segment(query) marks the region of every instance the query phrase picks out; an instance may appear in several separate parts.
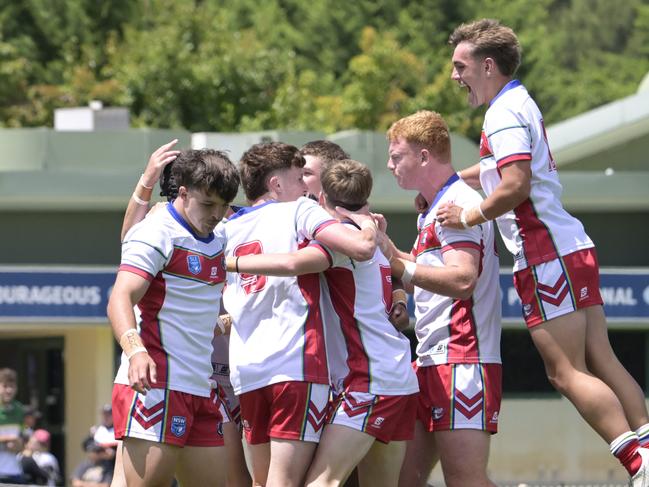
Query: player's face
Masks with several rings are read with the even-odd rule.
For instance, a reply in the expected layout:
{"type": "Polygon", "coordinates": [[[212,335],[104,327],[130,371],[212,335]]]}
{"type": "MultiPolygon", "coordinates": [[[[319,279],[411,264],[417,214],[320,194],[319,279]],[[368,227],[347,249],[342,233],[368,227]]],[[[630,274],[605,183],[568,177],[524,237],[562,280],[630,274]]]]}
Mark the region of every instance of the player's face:
{"type": "Polygon", "coordinates": [[[311,155],[305,155],[304,158],[306,163],[303,169],[303,179],[309,194],[317,199],[322,189],[320,178],[322,166],[321,158],[311,155]]]}
{"type": "Polygon", "coordinates": [[[297,167],[291,167],[291,168],[279,171],[278,170],[274,177],[278,177],[276,190],[277,200],[281,202],[294,201],[307,194],[307,187],[303,178],[303,168],[297,167]]]}
{"type": "Polygon", "coordinates": [[[389,157],[387,165],[388,169],[392,172],[397,181],[398,185],[403,189],[419,189],[418,184],[418,169],[422,160],[422,152],[418,145],[407,142],[405,139],[399,138],[390,142],[389,149],[389,157]]]}
{"type": "Polygon", "coordinates": [[[16,384],[12,383],[4,382],[0,382],[0,404],[7,404],[11,402],[14,398],[16,394],[17,390],[16,384]]]}
{"type": "Polygon", "coordinates": [[[481,59],[474,57],[472,53],[473,47],[469,42],[461,42],[456,47],[452,58],[453,68],[451,78],[455,81],[462,87],[466,88],[468,92],[468,104],[474,108],[489,102],[487,95],[485,69],[485,61],[481,59]]]}
{"type": "Polygon", "coordinates": [[[202,237],[207,237],[214,229],[224,216],[229,206],[220,196],[212,193],[207,193],[203,190],[195,189],[188,190],[184,187],[179,188],[179,198],[182,204],[182,215],[197,234],[202,237]]]}

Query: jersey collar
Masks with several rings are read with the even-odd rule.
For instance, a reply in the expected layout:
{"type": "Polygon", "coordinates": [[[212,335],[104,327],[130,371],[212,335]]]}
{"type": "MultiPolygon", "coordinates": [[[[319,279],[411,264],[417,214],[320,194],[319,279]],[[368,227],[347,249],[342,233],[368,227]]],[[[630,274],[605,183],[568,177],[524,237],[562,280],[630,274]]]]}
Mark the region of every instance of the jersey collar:
{"type": "Polygon", "coordinates": [[[521,81],[515,79],[508,82],[492,100],[490,101],[489,106],[492,106],[498,98],[504,94],[506,92],[512,89],[522,85],[521,81]]]}
{"type": "Polygon", "coordinates": [[[210,243],[214,238],[214,233],[210,232],[207,237],[201,237],[195,233],[195,232],[192,228],[186,221],[177,211],[171,202],[167,203],[167,208],[172,217],[182,226],[197,240],[204,243],[210,243]]]}

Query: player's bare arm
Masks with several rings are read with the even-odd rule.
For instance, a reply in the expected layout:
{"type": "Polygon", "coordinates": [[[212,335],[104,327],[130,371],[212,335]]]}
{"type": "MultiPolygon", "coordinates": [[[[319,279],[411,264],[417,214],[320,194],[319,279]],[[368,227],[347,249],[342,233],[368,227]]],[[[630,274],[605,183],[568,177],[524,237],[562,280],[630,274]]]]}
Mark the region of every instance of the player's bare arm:
{"type": "Polygon", "coordinates": [[[154,187],[166,165],[176,159],[180,151],[172,149],[179,140],[175,139],[161,146],[152,153],[146,167],[135,188],[126,210],[120,236],[122,240],[130,228],[144,218],[149,210],[149,205],[154,187]]]}
{"type": "Polygon", "coordinates": [[[458,172],[458,174],[463,181],[469,186],[474,189],[478,190],[482,189],[480,179],[480,165],[481,164],[477,163],[469,167],[458,172]]]}
{"type": "Polygon", "coordinates": [[[462,211],[464,210],[464,221],[470,227],[494,219],[515,208],[529,197],[531,185],[531,170],[529,161],[515,161],[500,168],[501,176],[501,182],[494,190],[480,205],[470,208],[463,208],[453,204],[443,204],[437,212],[437,219],[442,226],[459,229],[464,228],[462,220],[462,211]]]}
{"type": "Polygon", "coordinates": [[[472,249],[450,249],[443,254],[444,267],[439,267],[410,263],[401,259],[394,259],[393,272],[401,272],[403,283],[408,283],[434,293],[462,300],[470,298],[477,282],[480,259],[479,251],[472,249]],[[409,263],[411,268],[405,269],[409,263]]]}
{"type": "Polygon", "coordinates": [[[233,272],[260,275],[283,276],[296,276],[304,274],[318,273],[327,269],[330,265],[329,258],[325,255],[323,251],[315,247],[306,247],[295,252],[283,254],[278,253],[274,254],[254,254],[238,256],[230,256],[226,258],[226,271],[233,272]]]}
{"type": "Polygon", "coordinates": [[[361,227],[361,231],[359,232],[340,223],[336,223],[325,227],[317,233],[317,239],[332,250],[342,253],[357,261],[364,261],[372,258],[376,249],[377,243],[377,236],[378,230],[373,218],[368,212],[366,207],[358,212],[351,212],[342,208],[337,207],[336,210],[342,216],[351,220],[361,227]]]}
{"type": "Polygon", "coordinates": [[[156,381],[156,367],[154,362],[143,345],[136,328],[136,322],[133,308],[145,294],[149,286],[149,282],[142,277],[131,272],[119,271],[108,304],[107,312],[115,336],[129,360],[129,369],[128,374],[130,386],[138,392],[145,394],[156,381]]]}

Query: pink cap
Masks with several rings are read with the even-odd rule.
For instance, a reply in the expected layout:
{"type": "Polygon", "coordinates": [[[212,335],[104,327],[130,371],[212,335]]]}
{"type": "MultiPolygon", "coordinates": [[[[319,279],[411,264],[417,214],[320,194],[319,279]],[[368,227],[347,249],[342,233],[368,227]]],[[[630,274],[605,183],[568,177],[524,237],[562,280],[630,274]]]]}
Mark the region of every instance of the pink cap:
{"type": "Polygon", "coordinates": [[[45,444],[45,443],[49,443],[51,437],[50,433],[46,430],[42,429],[38,429],[33,432],[33,437],[39,442],[45,444]]]}

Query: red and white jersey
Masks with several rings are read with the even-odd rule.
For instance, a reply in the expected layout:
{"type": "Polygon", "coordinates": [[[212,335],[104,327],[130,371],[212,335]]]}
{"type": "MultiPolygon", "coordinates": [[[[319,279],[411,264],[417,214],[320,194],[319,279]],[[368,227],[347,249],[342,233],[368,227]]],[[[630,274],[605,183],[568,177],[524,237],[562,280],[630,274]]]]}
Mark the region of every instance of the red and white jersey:
{"type": "MultiPolygon", "coordinates": [[[[230,341],[230,361],[231,381],[235,391],[239,394],[284,381],[300,381],[328,384],[328,375],[322,318],[320,308],[320,282],[318,274],[289,277],[263,276],[229,273],[224,294],[224,307],[233,319],[230,341]]],[[[302,198],[292,202],[269,202],[256,206],[243,208],[229,219],[223,227],[228,241],[226,255],[237,256],[251,254],[293,252],[314,238],[321,229],[335,222],[327,212],[310,199],[302,198]]]]}
{"type": "Polygon", "coordinates": [[[478,205],[482,200],[479,194],[468,186],[455,173],[438,193],[428,212],[419,216],[418,225],[419,234],[412,251],[417,263],[435,267],[444,267],[443,255],[447,250],[476,249],[481,255],[478,280],[471,298],[464,300],[443,296],[415,286],[414,291],[415,315],[416,319],[415,330],[418,341],[417,352],[417,364],[422,366],[452,363],[500,363],[501,305],[498,258],[495,246],[493,226],[490,222],[461,230],[443,227],[437,223],[435,216],[440,205],[451,201],[466,209],[478,205]]]}
{"type": "MultiPolygon", "coordinates": [[[[158,211],[133,227],[127,234],[123,243],[120,271],[132,272],[150,281],[149,289],[137,305],[141,313],[140,334],[144,345],[157,366],[157,388],[164,388],[209,398],[210,390],[212,340],[218,315],[223,286],[225,281],[224,243],[223,238],[212,233],[206,238],[198,237],[176,211],[172,204],[168,204],[165,210],[158,211]]],[[[128,360],[123,359],[114,382],[128,385],[128,360]]]]}
{"type": "Polygon", "coordinates": [[[409,340],[388,321],[389,312],[392,307],[392,288],[390,264],[377,247],[373,258],[367,261],[357,262],[338,252],[331,252],[332,266],[323,273],[328,291],[323,304],[323,314],[325,318],[328,360],[332,385],[337,392],[365,392],[377,395],[405,395],[418,392],[418,382],[412,366],[409,340]]]}
{"type": "Polygon", "coordinates": [[[556,166],[549,148],[542,116],[536,104],[520,81],[514,80],[507,84],[491,103],[485,115],[480,144],[480,179],[482,187],[487,195],[491,194],[500,182],[500,167],[515,161],[531,161],[531,188],[529,198],[514,209],[496,219],[501,234],[508,249],[514,256],[514,271],[552,260],[579,250],[592,247],[593,243],[585,232],[581,222],[569,214],[561,204],[562,188],[560,184],[556,166]]]}

